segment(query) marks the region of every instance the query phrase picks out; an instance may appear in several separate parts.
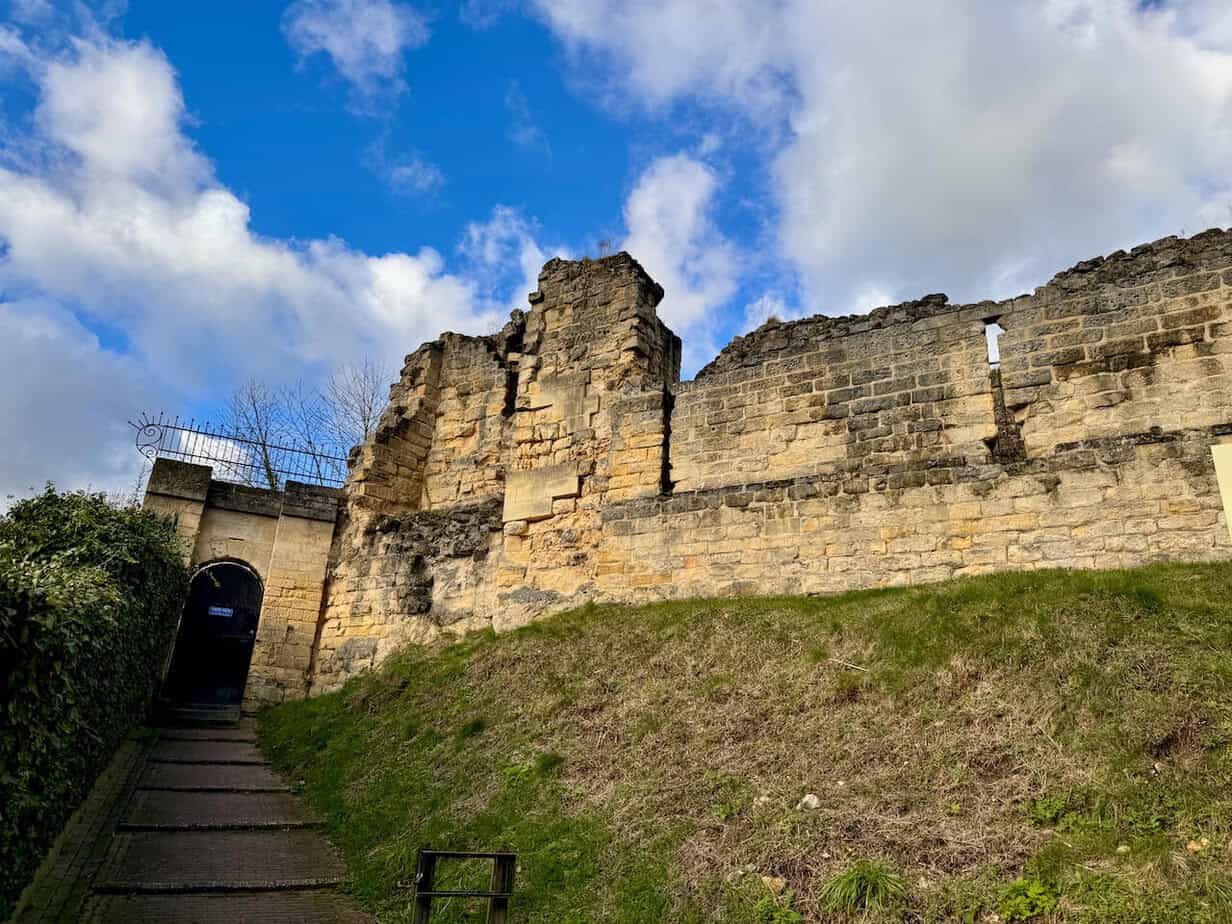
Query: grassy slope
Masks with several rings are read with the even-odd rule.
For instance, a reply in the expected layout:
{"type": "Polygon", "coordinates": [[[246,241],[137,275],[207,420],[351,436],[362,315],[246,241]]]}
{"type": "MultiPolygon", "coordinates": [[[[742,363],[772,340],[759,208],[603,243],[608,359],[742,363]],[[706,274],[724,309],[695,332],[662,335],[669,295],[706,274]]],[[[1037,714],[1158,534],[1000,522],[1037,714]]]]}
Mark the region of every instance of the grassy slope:
{"type": "MultiPolygon", "coordinates": [[[[1128,572],[1045,572],[994,576],[920,588],[811,598],[692,601],[635,608],[588,607],[501,637],[480,635],[445,649],[408,651],[336,694],[279,707],[262,716],[262,742],[323,812],[350,865],[355,893],[385,921],[409,920],[415,848],[422,844],[477,849],[508,847],[520,854],[515,919],[522,922],[788,921],[771,917],[761,875],[785,877],[792,907],[810,921],[845,920],[822,909],[821,884],[855,858],[886,858],[902,873],[907,897],[872,920],[987,920],[1005,906],[1004,887],[1022,875],[1061,897],[1049,920],[1119,922],[1232,921],[1232,564],[1159,566],[1128,572]],[[822,801],[816,811],[796,811],[796,801],[811,791],[822,801]]],[[[455,906],[440,921],[470,920],[455,906]]]]}

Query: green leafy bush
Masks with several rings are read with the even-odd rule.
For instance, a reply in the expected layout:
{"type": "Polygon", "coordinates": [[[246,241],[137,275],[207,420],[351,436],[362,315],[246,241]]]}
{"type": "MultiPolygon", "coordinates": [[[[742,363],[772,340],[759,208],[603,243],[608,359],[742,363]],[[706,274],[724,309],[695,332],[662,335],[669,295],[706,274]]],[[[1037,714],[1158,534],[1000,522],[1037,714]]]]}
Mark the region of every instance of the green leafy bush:
{"type": "Polygon", "coordinates": [[[1034,825],[1041,827],[1055,827],[1066,814],[1069,807],[1069,796],[1052,796],[1032,799],[1025,803],[1024,810],[1030,822],[1034,825]]]}
{"type": "Polygon", "coordinates": [[[153,515],[134,508],[116,509],[101,495],[79,493],[59,494],[51,490],[16,505],[0,522],[0,917],[5,917],[45,851],[132,725],[143,717],[157,685],[187,588],[187,575],[171,528],[153,515]]]}
{"type": "Polygon", "coordinates": [[[1054,910],[1058,902],[1058,897],[1055,891],[1046,883],[1037,878],[1028,879],[1020,878],[1004,888],[1001,893],[1000,914],[1007,921],[1026,921],[1037,916],[1054,910]]]}
{"type": "Polygon", "coordinates": [[[781,901],[771,896],[766,896],[759,900],[753,909],[754,921],[758,924],[801,924],[803,916],[790,908],[792,897],[789,892],[781,901]]]}

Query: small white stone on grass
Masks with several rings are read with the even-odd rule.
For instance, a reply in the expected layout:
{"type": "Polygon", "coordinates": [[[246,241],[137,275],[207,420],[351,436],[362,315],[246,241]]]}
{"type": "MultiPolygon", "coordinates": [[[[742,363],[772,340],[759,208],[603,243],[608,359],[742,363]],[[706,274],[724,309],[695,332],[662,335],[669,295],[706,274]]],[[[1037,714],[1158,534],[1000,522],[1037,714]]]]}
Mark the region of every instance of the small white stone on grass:
{"type": "Polygon", "coordinates": [[[818,810],[821,806],[821,801],[817,795],[810,793],[804,796],[796,805],[796,810],[818,810]]]}

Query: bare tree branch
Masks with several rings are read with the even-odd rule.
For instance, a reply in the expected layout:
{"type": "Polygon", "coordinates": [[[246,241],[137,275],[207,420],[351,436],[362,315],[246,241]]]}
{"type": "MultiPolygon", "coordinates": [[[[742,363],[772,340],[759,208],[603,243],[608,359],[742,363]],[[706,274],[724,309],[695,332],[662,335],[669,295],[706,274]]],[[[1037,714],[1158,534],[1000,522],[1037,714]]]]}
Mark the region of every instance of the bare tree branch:
{"type": "Polygon", "coordinates": [[[330,429],[332,410],[322,393],[318,390],[307,386],[302,381],[282,389],[278,395],[291,444],[305,451],[310,455],[318,480],[323,478],[324,457],[336,455],[338,448],[331,438],[330,429]]]}
{"type": "Polygon", "coordinates": [[[278,394],[263,381],[253,378],[240,385],[233,393],[226,411],[226,426],[233,434],[254,444],[259,455],[259,464],[269,488],[278,490],[279,480],[273,461],[271,447],[276,445],[285,428],[285,413],[278,394]]]}
{"type": "Polygon", "coordinates": [[[369,357],[361,361],[345,365],[337,369],[325,385],[323,394],[330,411],[330,428],[332,436],[341,444],[349,448],[365,441],[373,432],[387,402],[392,372],[369,357]]]}
{"type": "Polygon", "coordinates": [[[230,434],[253,445],[254,466],[237,466],[237,473],[249,484],[259,483],[263,474],[266,487],[277,490],[281,486],[277,461],[284,447],[302,451],[310,457],[317,478],[322,481],[334,476],[338,457],[344,456],[351,447],[365,441],[373,432],[386,403],[391,374],[374,360],[368,359],[339,367],[320,390],[302,382],[276,389],[259,379],[250,379],[234,390],[225,412],[225,428],[230,434]]]}

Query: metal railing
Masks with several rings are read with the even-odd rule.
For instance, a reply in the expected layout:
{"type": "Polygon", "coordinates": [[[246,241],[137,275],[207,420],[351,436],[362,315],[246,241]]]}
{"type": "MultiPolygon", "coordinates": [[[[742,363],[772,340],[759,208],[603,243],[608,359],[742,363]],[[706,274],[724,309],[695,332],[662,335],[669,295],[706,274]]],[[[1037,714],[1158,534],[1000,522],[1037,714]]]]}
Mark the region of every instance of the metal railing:
{"type": "Polygon", "coordinates": [[[160,457],[211,466],[214,479],[264,488],[281,489],[288,480],[331,487],[341,487],[347,475],[346,453],[339,445],[289,446],[255,438],[251,435],[176,417],[168,417],[160,413],[155,417],[144,414],[137,420],[128,422],[134,428],[136,448],[151,462],[160,457]]]}
{"type": "Polygon", "coordinates": [[[487,899],[488,904],[486,924],[507,924],[516,870],[516,855],[508,852],[474,852],[437,850],[422,848],[417,852],[416,885],[413,924],[429,924],[434,899],[487,899]],[[441,860],[467,860],[488,858],[493,864],[490,889],[440,889],[436,887],[437,862],[441,860]]]}

